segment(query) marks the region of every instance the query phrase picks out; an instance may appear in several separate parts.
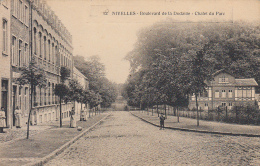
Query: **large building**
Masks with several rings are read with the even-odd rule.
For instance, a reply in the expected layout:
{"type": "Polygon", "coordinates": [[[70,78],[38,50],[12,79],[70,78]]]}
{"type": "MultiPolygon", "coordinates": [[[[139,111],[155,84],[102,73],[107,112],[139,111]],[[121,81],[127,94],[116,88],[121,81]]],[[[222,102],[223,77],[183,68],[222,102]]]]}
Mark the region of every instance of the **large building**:
{"type": "Polygon", "coordinates": [[[0,53],[1,51],[0,60],[0,89],[1,93],[0,98],[0,107],[4,107],[7,119],[7,123],[8,127],[9,127],[12,120],[11,116],[11,112],[9,110],[11,109],[10,105],[11,101],[11,86],[10,65],[10,55],[11,57],[10,48],[10,33],[11,35],[10,28],[11,23],[10,12],[10,6],[11,4],[9,0],[3,0],[1,1],[0,2],[0,13],[1,21],[0,28],[1,26],[0,39],[0,53]]]}
{"type": "MultiPolygon", "coordinates": [[[[254,78],[241,79],[237,79],[233,76],[224,70],[219,70],[213,74],[213,80],[211,81],[206,81],[207,86],[206,91],[206,92],[200,94],[198,98],[198,100],[199,108],[203,110],[211,110],[216,108],[219,106],[227,107],[228,109],[232,109],[233,106],[238,106],[250,104],[255,104],[256,99],[255,96],[255,89],[258,85],[254,78]]],[[[189,104],[189,109],[196,108],[196,104],[195,95],[194,95],[190,97],[189,104]]]]}
{"type": "MultiPolygon", "coordinates": [[[[32,11],[31,15],[32,19],[32,57],[34,57],[38,65],[45,69],[47,78],[47,88],[36,88],[36,91],[34,99],[34,111],[33,113],[35,122],[40,123],[57,119],[59,116],[59,110],[56,104],[58,104],[58,98],[54,95],[53,91],[56,84],[60,82],[59,78],[60,71],[60,67],[64,66],[70,69],[71,73],[71,78],[73,72],[72,37],[66,28],[50,8],[44,1],[38,0],[34,0],[32,4],[32,11]]],[[[69,116],[69,112],[73,106],[72,102],[67,104],[63,104],[63,117],[65,118],[69,116]]]]}
{"type": "MultiPolygon", "coordinates": [[[[30,87],[27,85],[20,86],[15,80],[21,75],[20,67],[28,66],[30,61],[33,59],[36,61],[38,66],[44,69],[47,80],[47,88],[42,88],[36,87],[33,99],[33,103],[32,124],[36,124],[54,120],[58,120],[59,116],[58,98],[54,93],[54,88],[57,83],[60,83],[60,69],[63,65],[71,70],[71,78],[73,75],[73,56],[72,37],[66,28],[46,3],[44,0],[2,0],[0,3],[0,10],[2,21],[0,40],[2,44],[0,49],[2,53],[0,60],[0,83],[1,93],[0,100],[1,107],[4,107],[6,111],[7,122],[7,126],[11,127],[15,125],[14,110],[18,107],[22,112],[22,116],[25,124],[28,117],[30,106],[30,87]]],[[[72,103],[63,104],[62,118],[68,117],[69,113],[68,113],[73,105],[72,103]]]]}

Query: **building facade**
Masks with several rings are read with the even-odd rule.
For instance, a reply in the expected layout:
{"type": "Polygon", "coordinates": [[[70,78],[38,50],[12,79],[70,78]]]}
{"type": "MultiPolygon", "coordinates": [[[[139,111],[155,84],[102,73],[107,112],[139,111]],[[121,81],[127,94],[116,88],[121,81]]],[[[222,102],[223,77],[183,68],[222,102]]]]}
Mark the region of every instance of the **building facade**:
{"type": "MultiPolygon", "coordinates": [[[[72,37],[66,28],[46,3],[44,0],[2,0],[0,3],[0,9],[2,25],[1,27],[0,40],[2,44],[0,49],[2,54],[0,58],[0,83],[1,93],[0,100],[1,107],[4,107],[6,111],[7,122],[7,126],[11,127],[15,125],[14,109],[21,109],[24,125],[27,121],[30,107],[30,89],[29,85],[20,85],[16,82],[16,78],[20,77],[21,73],[20,67],[30,66],[29,64],[32,59],[36,61],[37,65],[43,69],[47,78],[47,87],[45,88],[36,87],[36,91],[33,95],[32,124],[37,124],[49,121],[58,120],[59,116],[59,107],[58,98],[54,93],[54,88],[57,83],[60,83],[60,69],[63,65],[71,70],[71,78],[73,75],[73,56],[72,37]]],[[[69,112],[74,104],[70,103],[62,103],[62,117],[65,118],[69,116],[69,112]]]]}
{"type": "Polygon", "coordinates": [[[0,108],[4,107],[5,112],[7,119],[6,118],[7,125],[9,128],[12,120],[11,116],[12,116],[10,111],[8,111],[12,108],[10,107],[11,103],[11,95],[12,97],[11,88],[11,79],[10,72],[11,74],[10,65],[11,64],[10,57],[11,56],[10,49],[10,33],[11,35],[10,28],[11,23],[10,12],[11,4],[9,0],[4,0],[0,1],[1,24],[0,25],[1,29],[0,36],[0,50],[1,54],[0,59],[0,89],[1,93],[0,98],[0,108]]]}
{"type": "MultiPolygon", "coordinates": [[[[39,66],[40,66],[47,72],[45,72],[47,79],[47,88],[41,88],[37,87],[34,96],[34,107],[33,111],[34,119],[33,117],[34,123],[41,123],[49,121],[57,120],[59,117],[58,97],[54,93],[54,88],[56,84],[60,82],[60,68],[63,66],[69,68],[71,72],[71,78],[73,71],[73,57],[72,53],[73,49],[72,44],[72,37],[66,28],[58,18],[55,14],[45,2],[41,0],[34,0],[31,6],[32,6],[31,20],[32,22],[32,31],[31,35],[32,39],[32,55],[39,66]]],[[[72,103],[63,103],[62,108],[62,118],[68,118],[70,109],[73,105],[72,103]]]]}
{"type": "MultiPolygon", "coordinates": [[[[77,80],[78,82],[83,88],[85,90],[89,89],[89,83],[87,79],[87,77],[85,77],[75,66],[73,69],[73,79],[77,80]]],[[[75,110],[76,114],[80,114],[81,109],[84,109],[84,106],[86,110],[84,110],[88,112],[89,108],[89,105],[84,105],[86,104],[82,105],[81,103],[75,102],[75,110]]]]}
{"type": "Polygon", "coordinates": [[[11,39],[10,43],[11,57],[10,55],[11,63],[11,77],[12,83],[11,87],[12,95],[11,100],[12,98],[10,113],[12,121],[10,125],[15,126],[15,117],[14,113],[15,109],[21,109],[23,117],[28,116],[29,110],[29,85],[19,86],[14,80],[20,76],[20,72],[19,68],[28,65],[30,60],[29,44],[30,40],[30,30],[29,13],[30,1],[26,0],[23,1],[19,0],[12,0],[11,3],[11,39]]]}
{"type": "MultiPolygon", "coordinates": [[[[203,110],[211,110],[216,108],[220,106],[225,107],[232,110],[233,106],[240,106],[250,104],[255,104],[255,89],[258,85],[254,78],[241,79],[237,79],[230,74],[224,70],[220,70],[213,74],[213,80],[211,81],[206,81],[207,86],[206,90],[207,91],[200,94],[199,95],[198,100],[199,108],[203,110]]],[[[190,97],[189,104],[189,109],[197,108],[196,107],[196,102],[195,95],[194,95],[190,97]]]]}

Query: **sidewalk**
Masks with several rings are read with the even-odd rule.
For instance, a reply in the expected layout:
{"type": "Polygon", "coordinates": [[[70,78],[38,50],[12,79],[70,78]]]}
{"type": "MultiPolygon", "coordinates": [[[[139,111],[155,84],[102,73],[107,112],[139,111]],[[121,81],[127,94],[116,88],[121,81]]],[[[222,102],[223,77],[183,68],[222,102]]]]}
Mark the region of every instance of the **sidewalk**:
{"type": "MultiPolygon", "coordinates": [[[[180,117],[179,120],[179,124],[177,121],[177,117],[175,116],[167,116],[167,118],[165,121],[165,128],[173,129],[177,130],[188,131],[204,133],[219,134],[227,135],[240,136],[256,137],[260,137],[260,126],[246,125],[231,124],[218,122],[209,121],[201,120],[199,122],[199,126],[197,126],[197,120],[195,119],[188,118],[184,117],[180,117]]],[[[150,111],[148,116],[146,111],[143,112],[139,111],[131,111],[132,114],[147,122],[159,127],[159,118],[157,114],[155,112],[152,117],[152,115],[150,111]]]]}
{"type": "MultiPolygon", "coordinates": [[[[6,128],[4,129],[4,133],[0,133],[0,143],[2,143],[12,141],[18,139],[25,138],[27,133],[27,125],[22,126],[22,128],[16,128],[14,125],[13,128],[6,128]]],[[[30,126],[30,136],[42,131],[46,129],[49,129],[59,125],[60,122],[58,121],[51,121],[49,122],[41,123],[37,125],[30,126]]],[[[63,121],[63,124],[69,123],[70,119],[69,117],[67,118],[65,118],[61,121],[63,121]]],[[[76,115],[76,120],[79,121],[80,116],[78,115],[76,115]]]]}
{"type": "Polygon", "coordinates": [[[51,124],[46,124],[34,126],[30,126],[30,138],[27,140],[24,136],[24,131],[26,137],[26,126],[21,129],[9,129],[10,131],[1,134],[0,137],[4,137],[2,135],[6,134],[11,139],[8,141],[2,141],[0,144],[0,166],[10,165],[15,166],[27,164],[37,163],[46,158],[47,155],[50,158],[59,153],[66,148],[82,135],[92,127],[97,124],[103,119],[109,115],[108,113],[103,113],[92,116],[85,121],[77,121],[77,126],[82,126],[82,131],[78,131],[77,128],[69,128],[69,120],[65,119],[63,122],[63,126],[61,129],[59,126],[59,121],[52,122],[51,124]],[[12,137],[13,133],[18,132],[20,133],[12,137]],[[19,135],[20,137],[16,136],[19,135]]]}

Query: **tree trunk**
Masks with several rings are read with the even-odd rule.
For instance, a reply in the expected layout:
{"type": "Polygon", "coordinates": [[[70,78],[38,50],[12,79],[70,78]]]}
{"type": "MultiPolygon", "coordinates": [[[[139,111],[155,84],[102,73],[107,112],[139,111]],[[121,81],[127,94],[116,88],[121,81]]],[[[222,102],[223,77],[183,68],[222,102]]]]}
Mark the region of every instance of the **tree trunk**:
{"type": "Polygon", "coordinates": [[[167,120],[167,115],[166,108],[166,104],[164,105],[165,113],[165,117],[167,120]]]}
{"type": "Polygon", "coordinates": [[[157,105],[157,111],[158,117],[159,117],[158,104],[157,105]]]}
{"type": "Polygon", "coordinates": [[[61,101],[62,101],[60,96],[60,127],[62,127],[62,105],[61,101]]]}
{"type": "Polygon", "coordinates": [[[32,98],[33,100],[34,87],[31,83],[31,87],[30,102],[30,109],[28,117],[27,126],[27,139],[29,139],[29,132],[30,120],[30,116],[32,112],[33,101],[32,98]]]}
{"type": "Polygon", "coordinates": [[[177,121],[179,124],[179,110],[177,106],[176,111],[177,117],[177,121]]]}
{"type": "Polygon", "coordinates": [[[199,94],[195,93],[196,103],[197,117],[197,126],[199,126],[199,118],[198,105],[198,100],[197,102],[198,95],[199,94]]]}

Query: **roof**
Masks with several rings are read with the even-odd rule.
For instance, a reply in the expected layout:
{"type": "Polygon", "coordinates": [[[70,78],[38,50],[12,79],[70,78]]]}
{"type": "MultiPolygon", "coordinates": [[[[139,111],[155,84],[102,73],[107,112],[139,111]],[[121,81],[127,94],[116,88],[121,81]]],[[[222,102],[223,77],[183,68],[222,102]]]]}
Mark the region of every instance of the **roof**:
{"type": "Polygon", "coordinates": [[[232,76],[234,76],[232,74],[228,72],[224,69],[221,69],[212,74],[214,76],[215,76],[221,73],[226,73],[232,76]]]}
{"type": "Polygon", "coordinates": [[[245,79],[235,79],[235,82],[236,86],[258,86],[258,84],[255,80],[254,78],[249,78],[245,79]]]}

